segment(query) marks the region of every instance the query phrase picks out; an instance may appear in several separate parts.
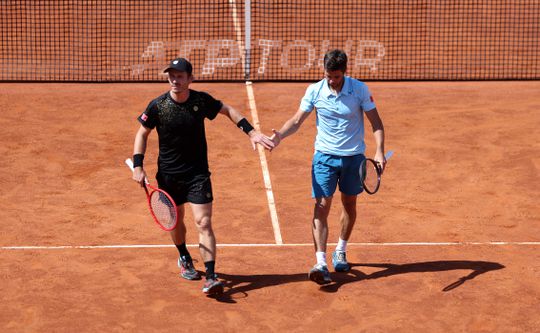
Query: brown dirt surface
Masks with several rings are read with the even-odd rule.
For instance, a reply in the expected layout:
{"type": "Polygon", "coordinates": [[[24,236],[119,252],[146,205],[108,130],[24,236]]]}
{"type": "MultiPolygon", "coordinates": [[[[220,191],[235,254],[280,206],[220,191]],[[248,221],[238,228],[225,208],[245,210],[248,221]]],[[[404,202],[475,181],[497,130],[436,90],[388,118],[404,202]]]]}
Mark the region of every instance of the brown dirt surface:
{"type": "MultiPolygon", "coordinates": [[[[350,273],[331,273],[335,283],[322,288],[307,280],[307,272],[314,262],[310,225],[313,203],[310,194],[310,168],[316,117],[311,115],[296,134],[284,140],[277,149],[266,154],[284,246],[274,245],[274,234],[258,152],[252,151],[247,137],[223,116],[207,123],[210,164],[215,197],[213,223],[219,245],[217,270],[225,284],[225,294],[213,299],[201,293],[202,281],[187,281],[178,277],[177,254],[167,234],[156,227],[148,216],[144,193],[133,181],[123,160],[131,155],[138,117],[150,100],[168,89],[166,84],[0,84],[0,138],[1,232],[0,249],[0,331],[5,332],[160,332],[181,331],[232,332],[279,331],[302,332],[532,332],[540,328],[540,249],[539,168],[540,82],[372,82],[368,83],[385,125],[387,148],[396,151],[383,177],[382,189],[374,196],[359,197],[358,218],[347,255],[353,267],[350,273]]],[[[308,83],[257,83],[253,85],[261,129],[268,134],[280,127],[297,109],[308,83]]],[[[208,92],[251,117],[244,83],[195,83],[192,88],[208,92]]],[[[330,218],[329,242],[337,242],[340,207],[336,196],[330,218]]],[[[151,134],[146,164],[152,179],[156,169],[157,135],[151,134]]],[[[189,245],[198,243],[189,208],[186,212],[189,245]]],[[[374,151],[371,135],[367,128],[368,155],[374,151]]],[[[196,269],[203,270],[202,262],[196,261],[196,269]]]]}

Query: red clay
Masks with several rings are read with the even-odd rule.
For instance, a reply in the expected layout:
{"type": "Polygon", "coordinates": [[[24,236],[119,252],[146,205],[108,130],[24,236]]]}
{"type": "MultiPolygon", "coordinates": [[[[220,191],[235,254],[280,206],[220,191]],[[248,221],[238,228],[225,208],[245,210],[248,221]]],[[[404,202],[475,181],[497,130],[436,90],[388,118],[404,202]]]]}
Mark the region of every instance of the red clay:
{"type": "MultiPolygon", "coordinates": [[[[539,245],[457,245],[415,246],[351,245],[348,256],[354,266],[350,274],[331,274],[337,283],[321,288],[307,280],[307,272],[314,261],[310,227],[312,204],[309,173],[315,130],[315,117],[308,118],[299,132],[284,141],[274,152],[266,153],[284,243],[305,246],[219,247],[217,271],[226,282],[225,295],[214,300],[201,294],[202,281],[190,282],[178,278],[175,248],[67,249],[9,250],[6,246],[109,245],[171,244],[168,235],[154,225],[147,212],[144,193],[132,180],[123,160],[131,155],[132,141],[138,125],[136,118],[152,98],[167,90],[167,84],[0,84],[1,130],[1,195],[0,330],[4,332],[142,332],[199,331],[244,332],[265,331],[320,332],[330,331],[409,332],[533,332],[540,326],[539,245]]],[[[447,82],[383,83],[369,83],[386,128],[388,149],[395,150],[378,195],[359,198],[358,221],[350,242],[361,243],[404,242],[539,242],[539,168],[540,82],[447,82]]],[[[215,198],[214,225],[219,244],[274,243],[274,237],[258,154],[252,150],[246,136],[223,116],[206,124],[215,198]]],[[[294,113],[308,83],[256,83],[254,89],[262,130],[268,134],[294,113]]],[[[251,118],[244,84],[194,84],[195,89],[204,90],[245,112],[251,118]]],[[[339,205],[332,207],[329,242],[337,241],[339,205]]],[[[156,136],[153,132],[146,164],[155,173],[156,136]]],[[[197,243],[195,229],[188,209],[188,244],[197,243]]]]}

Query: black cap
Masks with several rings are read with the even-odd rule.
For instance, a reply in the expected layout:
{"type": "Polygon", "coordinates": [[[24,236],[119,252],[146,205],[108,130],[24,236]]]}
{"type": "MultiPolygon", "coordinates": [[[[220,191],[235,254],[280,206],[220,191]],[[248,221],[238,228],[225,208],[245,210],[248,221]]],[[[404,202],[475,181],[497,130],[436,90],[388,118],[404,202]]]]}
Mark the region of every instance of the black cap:
{"type": "Polygon", "coordinates": [[[175,70],[188,73],[190,76],[192,73],[192,66],[190,62],[184,58],[176,58],[171,61],[168,66],[162,71],[165,73],[171,70],[175,70]]]}

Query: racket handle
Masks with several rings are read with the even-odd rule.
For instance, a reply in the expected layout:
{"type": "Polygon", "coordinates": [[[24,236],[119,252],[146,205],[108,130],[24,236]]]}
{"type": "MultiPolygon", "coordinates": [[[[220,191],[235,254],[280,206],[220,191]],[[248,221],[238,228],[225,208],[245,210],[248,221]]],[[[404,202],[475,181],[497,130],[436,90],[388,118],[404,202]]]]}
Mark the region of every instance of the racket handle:
{"type": "Polygon", "coordinates": [[[129,158],[128,157],[125,161],[126,165],[127,165],[133,173],[134,170],[133,161],[129,158]]]}
{"type": "MultiPolygon", "coordinates": [[[[133,161],[129,158],[128,157],[125,161],[125,164],[129,167],[132,172],[134,171],[133,161]]],[[[149,182],[147,178],[145,176],[145,183],[148,184],[149,184],[149,182]]]]}

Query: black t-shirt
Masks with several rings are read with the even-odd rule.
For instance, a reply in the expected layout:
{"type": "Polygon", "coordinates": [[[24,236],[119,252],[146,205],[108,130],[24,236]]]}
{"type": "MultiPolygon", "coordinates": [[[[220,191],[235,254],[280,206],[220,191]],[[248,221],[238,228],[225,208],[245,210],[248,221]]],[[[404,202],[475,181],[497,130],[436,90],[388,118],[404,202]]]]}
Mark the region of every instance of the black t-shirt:
{"type": "Polygon", "coordinates": [[[205,131],[204,118],[214,119],[223,105],[221,101],[215,99],[207,93],[190,90],[189,99],[183,103],[178,103],[173,100],[168,92],[151,101],[146,110],[137,118],[144,127],[157,129],[159,140],[159,147],[158,168],[160,172],[168,174],[182,174],[186,175],[203,174],[209,172],[205,131]]]}

